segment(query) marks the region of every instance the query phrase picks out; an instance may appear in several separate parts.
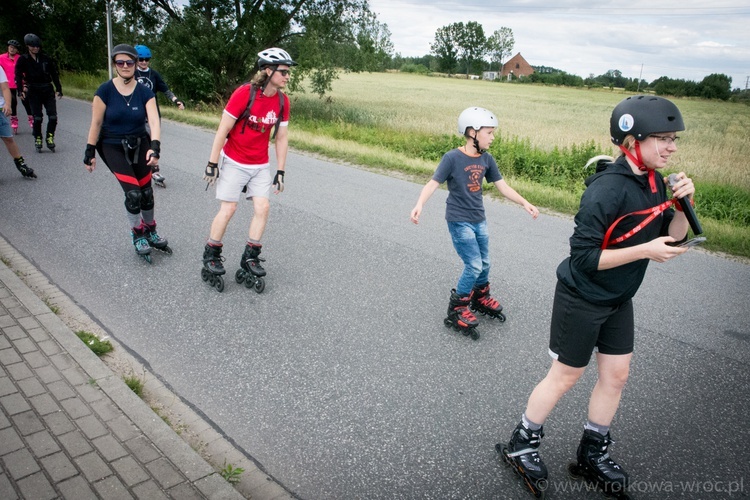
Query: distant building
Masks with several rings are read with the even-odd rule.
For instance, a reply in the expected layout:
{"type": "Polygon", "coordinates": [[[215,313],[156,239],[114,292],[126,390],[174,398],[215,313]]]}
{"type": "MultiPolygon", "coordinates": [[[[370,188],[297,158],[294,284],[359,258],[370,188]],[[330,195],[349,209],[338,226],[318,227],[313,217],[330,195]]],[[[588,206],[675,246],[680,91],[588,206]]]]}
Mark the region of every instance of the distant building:
{"type": "Polygon", "coordinates": [[[530,75],[534,73],[534,70],[528,62],[523,57],[520,52],[519,52],[504,64],[502,68],[501,75],[502,78],[508,78],[511,74],[519,79],[530,75]]]}
{"type": "Polygon", "coordinates": [[[524,59],[520,52],[519,52],[504,64],[501,72],[493,71],[484,71],[482,78],[486,80],[494,80],[503,78],[510,79],[511,74],[517,78],[522,78],[530,75],[535,72],[534,68],[524,59]]]}

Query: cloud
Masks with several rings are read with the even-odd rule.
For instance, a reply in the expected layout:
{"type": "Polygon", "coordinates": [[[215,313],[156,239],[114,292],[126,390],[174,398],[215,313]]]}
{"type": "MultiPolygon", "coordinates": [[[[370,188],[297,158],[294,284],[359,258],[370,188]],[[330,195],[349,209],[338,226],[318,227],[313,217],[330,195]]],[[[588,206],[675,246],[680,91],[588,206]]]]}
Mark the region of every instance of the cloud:
{"type": "Polygon", "coordinates": [[[515,39],[514,53],[520,51],[530,64],[550,66],[585,77],[592,73],[598,75],[610,69],[619,69],[628,77],[638,77],[641,72],[644,80],[651,81],[661,76],[699,81],[711,73],[724,73],[733,78],[734,86],[743,86],[750,71],[750,3],[734,0],[718,0],[708,5],[690,0],[657,4],[639,0],[626,3],[607,1],[593,4],[582,0],[561,0],[555,3],[536,0],[519,0],[503,1],[501,5],[495,0],[440,1],[414,0],[369,0],[371,10],[377,14],[380,21],[388,24],[396,52],[404,56],[420,56],[428,54],[436,29],[454,22],[476,21],[482,23],[486,36],[505,25],[513,30],[515,39]]]}

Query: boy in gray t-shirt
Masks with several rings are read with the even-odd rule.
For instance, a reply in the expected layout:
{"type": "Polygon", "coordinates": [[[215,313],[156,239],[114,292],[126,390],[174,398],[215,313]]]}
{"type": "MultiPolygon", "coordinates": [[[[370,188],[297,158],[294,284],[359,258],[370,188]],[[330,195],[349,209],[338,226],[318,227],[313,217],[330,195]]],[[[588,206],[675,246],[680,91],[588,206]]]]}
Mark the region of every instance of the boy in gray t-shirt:
{"type": "Polygon", "coordinates": [[[418,224],[423,207],[441,183],[447,181],[449,193],[446,203],[446,219],[455,249],[464,263],[464,269],[455,288],[451,292],[447,316],[444,322],[476,340],[479,336],[475,329],[479,322],[471,309],[505,321],[500,303],[490,295],[489,278],[490,265],[489,250],[489,240],[482,196],[482,184],[485,179],[494,185],[503,196],[520,205],[535,219],[540,214],[538,210],[505,182],[494,159],[487,151],[494,139],[494,133],[499,124],[494,114],[484,108],[472,107],[463,111],[458,118],[458,132],[466,138],[466,145],[445,153],[431,180],[424,187],[415,206],[411,212],[411,219],[414,224],[418,224]]]}

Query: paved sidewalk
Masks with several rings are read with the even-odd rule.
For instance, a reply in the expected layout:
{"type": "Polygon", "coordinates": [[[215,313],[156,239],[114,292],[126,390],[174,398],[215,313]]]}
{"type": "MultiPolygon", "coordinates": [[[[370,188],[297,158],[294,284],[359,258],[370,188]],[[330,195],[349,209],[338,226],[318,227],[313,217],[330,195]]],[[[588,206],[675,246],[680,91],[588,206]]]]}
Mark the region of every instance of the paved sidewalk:
{"type": "MultiPolygon", "coordinates": [[[[96,498],[189,499],[294,498],[254,466],[239,462],[247,470],[243,482],[254,483],[254,492],[243,495],[225,480],[87,347],[39,297],[4,263],[0,263],[0,499],[8,500],[17,498],[39,500],[56,498],[81,499],[96,498]]],[[[6,252],[8,244],[0,238],[6,252]]]]}

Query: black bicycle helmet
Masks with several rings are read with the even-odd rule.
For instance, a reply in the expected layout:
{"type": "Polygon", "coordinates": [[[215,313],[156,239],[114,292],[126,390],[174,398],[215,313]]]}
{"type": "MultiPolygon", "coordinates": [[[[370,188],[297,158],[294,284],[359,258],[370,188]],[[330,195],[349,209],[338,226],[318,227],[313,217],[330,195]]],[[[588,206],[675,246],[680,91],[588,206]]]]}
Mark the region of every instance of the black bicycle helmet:
{"type": "Polygon", "coordinates": [[[138,59],[138,54],[134,47],[130,45],[126,44],[117,44],[113,49],[111,54],[111,58],[114,63],[116,54],[126,54],[132,57],[133,61],[138,59]]]}
{"type": "Polygon", "coordinates": [[[13,46],[17,48],[18,49],[20,49],[21,45],[17,40],[13,39],[12,39],[7,42],[8,47],[9,46],[13,46]]]}
{"type": "Polygon", "coordinates": [[[621,145],[627,135],[632,135],[639,141],[645,140],[650,134],[662,132],[675,132],[685,130],[684,123],[680,112],[676,105],[665,98],[647,95],[639,95],[629,97],[620,102],[613,110],[610,121],[611,140],[616,145],[621,145]]]}
{"type": "Polygon", "coordinates": [[[40,37],[32,33],[31,33],[24,35],[24,44],[28,47],[41,47],[42,43],[40,37]]]}

